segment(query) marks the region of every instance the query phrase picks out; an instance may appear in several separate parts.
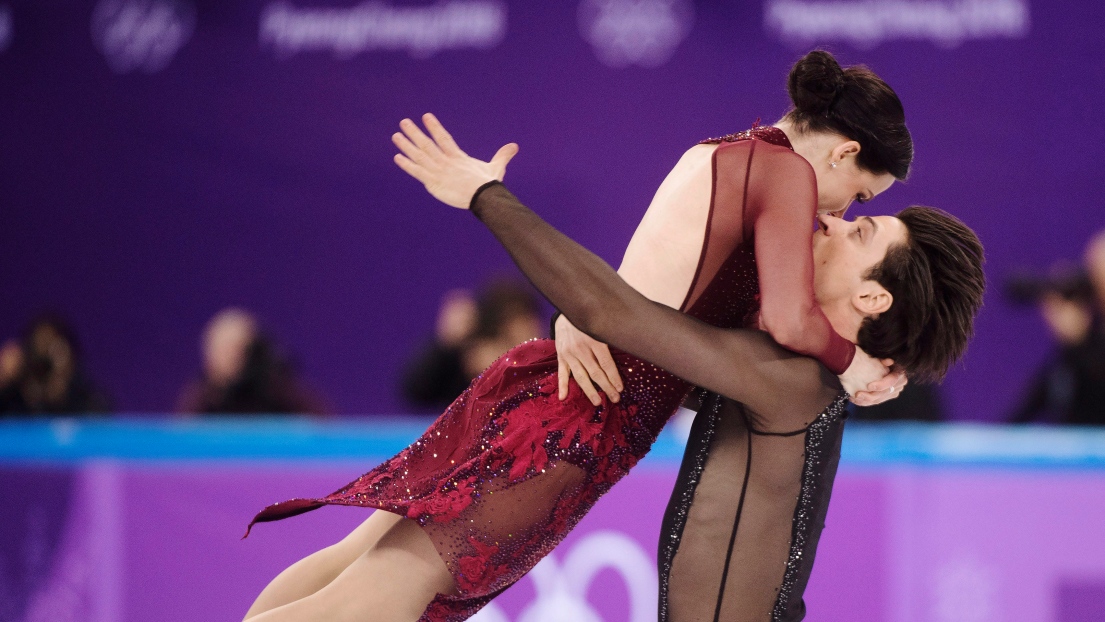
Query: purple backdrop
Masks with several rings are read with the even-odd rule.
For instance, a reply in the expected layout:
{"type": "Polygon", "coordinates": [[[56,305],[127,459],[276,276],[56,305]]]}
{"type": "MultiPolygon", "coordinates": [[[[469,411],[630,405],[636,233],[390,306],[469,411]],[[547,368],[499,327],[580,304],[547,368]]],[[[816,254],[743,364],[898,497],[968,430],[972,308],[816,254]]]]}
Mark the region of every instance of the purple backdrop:
{"type": "MultiPolygon", "coordinates": [[[[987,245],[992,285],[1014,268],[1076,257],[1093,230],[1102,228],[1099,163],[1105,156],[1105,124],[1097,111],[1105,86],[1101,42],[1105,5],[1095,0],[1047,4],[1037,0],[912,0],[907,2],[638,0],[550,2],[479,0],[444,2],[110,0],[60,2],[0,1],[0,283],[0,336],[11,336],[39,309],[59,309],[75,319],[93,372],[126,411],[164,411],[198,365],[198,332],[213,312],[231,303],[254,309],[301,360],[307,374],[342,412],[386,412],[401,409],[394,392],[398,364],[430,328],[440,294],[510,268],[507,258],[472,217],[439,206],[391,164],[389,136],[401,117],[435,110],[470,153],[486,156],[511,139],[523,147],[507,178],[516,193],[582,243],[615,263],[664,173],[694,141],[775,119],[786,110],[785,75],[793,60],[815,43],[826,43],[846,63],[867,62],[894,86],[904,101],[917,145],[916,172],[870,207],[891,212],[915,201],[950,209],[975,227],[987,245]]],[[[1036,316],[1006,305],[993,287],[970,356],[947,382],[952,413],[960,419],[998,419],[1050,345],[1036,316]]]]}

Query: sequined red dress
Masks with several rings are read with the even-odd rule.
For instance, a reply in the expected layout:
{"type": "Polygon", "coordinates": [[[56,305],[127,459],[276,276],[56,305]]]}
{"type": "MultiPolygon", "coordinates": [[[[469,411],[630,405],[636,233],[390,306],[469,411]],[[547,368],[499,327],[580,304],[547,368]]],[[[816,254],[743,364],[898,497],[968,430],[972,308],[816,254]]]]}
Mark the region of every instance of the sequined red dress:
{"type": "MultiPolygon", "coordinates": [[[[512,349],[473,381],[469,388],[408,448],[336,492],[321,498],[295,499],[267,507],[253,522],[277,520],[333,503],[383,509],[417,521],[430,537],[455,580],[458,595],[438,595],[424,613],[423,621],[463,621],[521,577],[560,542],[596,501],[646,454],[663,426],[688,394],[693,385],[644,360],[621,351],[612,351],[625,383],[621,401],[593,407],[575,384],[567,401],[557,399],[557,358],[553,341],[536,339],[512,349]]],[[[714,154],[714,194],[698,270],[681,308],[687,315],[723,328],[753,325],[762,311],[789,315],[805,327],[803,343],[790,346],[818,356],[841,371],[849,362],[855,347],[835,334],[812,300],[812,260],[810,242],[817,191],[809,165],[791,150],[784,134],[775,128],[763,128],[727,137],[714,154]]]]}

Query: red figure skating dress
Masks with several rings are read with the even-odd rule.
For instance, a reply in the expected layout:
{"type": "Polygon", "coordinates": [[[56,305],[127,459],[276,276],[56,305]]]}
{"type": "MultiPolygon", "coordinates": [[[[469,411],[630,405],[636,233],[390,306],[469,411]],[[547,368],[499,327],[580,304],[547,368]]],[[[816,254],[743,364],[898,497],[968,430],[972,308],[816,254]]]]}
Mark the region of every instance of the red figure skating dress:
{"type": "MultiPolygon", "coordinates": [[[[593,406],[574,383],[568,400],[559,401],[555,344],[549,340],[532,340],[511,350],[475,379],[464,393],[409,447],[338,491],[321,498],[295,499],[267,507],[253,522],[277,520],[330,504],[382,509],[417,521],[430,537],[455,580],[458,595],[438,595],[425,611],[422,621],[464,620],[525,574],[563,539],[590,508],[647,453],[660,431],[693,387],[687,382],[639,358],[612,349],[624,382],[621,402],[593,406]]],[[[837,374],[848,368],[855,346],[837,335],[813,301],[811,238],[817,186],[807,162],[792,151],[784,133],[769,126],[726,137],[714,154],[714,187],[708,223],[698,269],[681,309],[688,315],[723,329],[756,325],[762,307],[801,314],[804,342],[790,347],[817,357],[837,374]]]]}

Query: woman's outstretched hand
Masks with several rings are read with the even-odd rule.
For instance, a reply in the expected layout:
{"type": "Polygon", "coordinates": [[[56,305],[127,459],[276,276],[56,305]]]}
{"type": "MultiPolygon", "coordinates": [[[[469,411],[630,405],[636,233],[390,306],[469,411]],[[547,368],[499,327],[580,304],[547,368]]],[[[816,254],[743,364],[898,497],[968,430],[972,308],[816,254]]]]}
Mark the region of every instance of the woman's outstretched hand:
{"type": "Polygon", "coordinates": [[[468,209],[473,196],[480,186],[492,180],[502,181],[508,162],[518,153],[518,144],[510,143],[501,147],[488,163],[469,156],[459,148],[451,136],[433,114],[427,113],[421,118],[430,135],[426,135],[416,123],[409,119],[403,119],[400,123],[401,132],[393,133],[392,140],[401,153],[394,156],[395,163],[404,171],[422,183],[431,195],[444,203],[457,208],[468,209]]]}

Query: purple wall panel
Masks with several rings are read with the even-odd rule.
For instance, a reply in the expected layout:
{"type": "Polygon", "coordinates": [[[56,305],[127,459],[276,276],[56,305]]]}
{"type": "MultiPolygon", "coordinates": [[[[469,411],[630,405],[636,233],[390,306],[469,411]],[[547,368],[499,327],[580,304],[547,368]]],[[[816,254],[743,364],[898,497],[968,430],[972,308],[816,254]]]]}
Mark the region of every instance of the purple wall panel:
{"type": "MultiPolygon", "coordinates": [[[[167,622],[234,617],[244,613],[261,589],[281,570],[302,557],[339,540],[369,515],[369,511],[339,507],[326,508],[284,521],[257,525],[248,540],[239,539],[252,513],[274,501],[306,494],[324,494],[360,474],[356,467],[293,468],[276,466],[227,468],[167,466],[129,470],[123,476],[127,512],[121,528],[126,534],[124,620],[157,618],[167,622]]],[[[675,473],[646,467],[606,496],[584,521],[533,575],[500,597],[488,616],[498,612],[515,619],[535,603],[566,602],[607,621],[623,620],[641,622],[655,619],[656,593],[655,542],[667,497],[655,490],[670,490],[675,473]],[[595,570],[592,580],[582,582],[582,591],[558,583],[567,576],[577,576],[587,568],[595,570]]]]}
{"type": "MultiPolygon", "coordinates": [[[[1105,481],[1098,472],[889,467],[841,470],[806,598],[811,618],[831,622],[1069,622],[1100,619],[1105,571],[1105,541],[1100,528],[1105,481]]],[[[237,618],[272,577],[296,560],[341,538],[368,515],[357,508],[326,508],[281,522],[259,525],[247,540],[238,539],[254,511],[274,500],[329,491],[359,473],[363,465],[351,463],[145,463],[90,462],[71,472],[70,501],[63,527],[40,533],[23,532],[0,551],[8,564],[20,558],[21,552],[45,545],[55,551],[31,584],[0,577],[0,586],[25,605],[19,620],[118,622],[154,619],[170,622],[237,618]]],[[[609,493],[552,555],[484,612],[482,622],[520,621],[549,607],[576,620],[643,622],[656,620],[655,548],[660,518],[674,475],[674,465],[645,464],[609,493]]],[[[35,507],[32,499],[9,496],[6,506],[20,511],[35,507]]]]}
{"type": "Polygon", "coordinates": [[[359,475],[355,467],[336,467],[296,469],[294,475],[279,468],[245,467],[217,468],[166,466],[131,471],[125,475],[126,513],[124,530],[129,536],[125,549],[127,589],[124,599],[127,619],[201,620],[213,618],[232,619],[243,615],[261,590],[280,570],[311,553],[337,541],[367,517],[367,512],[341,507],[314,512],[299,520],[260,525],[248,539],[240,540],[252,515],[269,503],[314,492],[324,494],[359,475]],[[170,586],[190,586],[181,590],[170,586]]]}
{"type": "Polygon", "coordinates": [[[818,547],[815,569],[810,579],[806,595],[807,606],[811,619],[842,620],[888,620],[890,611],[889,577],[892,571],[891,558],[887,555],[892,517],[888,515],[886,484],[883,477],[861,473],[840,477],[835,482],[825,529],[818,547]]]}
{"type": "Polygon", "coordinates": [[[1057,598],[1059,610],[1058,622],[1094,622],[1105,618],[1105,580],[1098,580],[1097,582],[1077,581],[1062,582],[1057,591],[1057,598]]]}
{"type": "MultiPolygon", "coordinates": [[[[393,389],[399,362],[429,329],[441,293],[509,268],[508,260],[474,219],[438,206],[391,165],[389,136],[399,118],[433,109],[472,153],[487,156],[509,139],[523,147],[507,178],[515,191],[556,224],[607,259],[617,261],[655,187],[683,150],[701,138],[743,128],[759,117],[770,123],[787,109],[783,83],[788,67],[811,43],[784,41],[763,23],[765,10],[784,0],[742,3],[678,0],[658,5],[693,9],[693,27],[659,66],[605,66],[580,33],[579,2],[481,4],[506,9],[505,30],[493,48],[449,49],[422,58],[403,51],[366,51],[343,59],[328,51],[304,51],[284,58],[259,40],[261,16],[269,1],[174,0],[173,6],[194,9],[194,31],[161,70],[117,73],[119,58],[101,53],[102,30],[91,27],[94,10],[110,1],[49,3],[20,0],[0,3],[0,82],[4,113],[0,118],[0,290],[0,337],[12,336],[38,309],[60,309],[74,319],[86,346],[90,367],[126,411],[160,411],[171,407],[178,389],[198,367],[197,335],[215,310],[234,303],[254,309],[301,360],[307,374],[343,413],[391,412],[401,408],[393,389]]],[[[916,201],[949,209],[973,224],[987,244],[992,285],[1018,266],[1040,266],[1077,255],[1092,232],[1103,227],[1097,166],[1105,157],[1105,121],[1096,113],[1105,83],[1099,47],[1105,4],[1083,0],[1053,6],[1027,0],[1000,0],[989,7],[1027,7],[1031,20],[1023,35],[973,36],[955,46],[899,36],[861,50],[835,36],[821,37],[846,63],[867,62],[902,95],[917,145],[916,172],[869,208],[887,213],[916,201]]],[[[993,287],[966,363],[948,378],[950,411],[959,419],[1001,418],[1049,345],[1037,317],[1006,304],[993,287]]],[[[285,5],[350,7],[357,2],[319,2],[285,5]]],[[[444,6],[427,2],[388,2],[385,7],[444,6]]],[[[838,9],[848,2],[806,2],[838,9]]]]}

